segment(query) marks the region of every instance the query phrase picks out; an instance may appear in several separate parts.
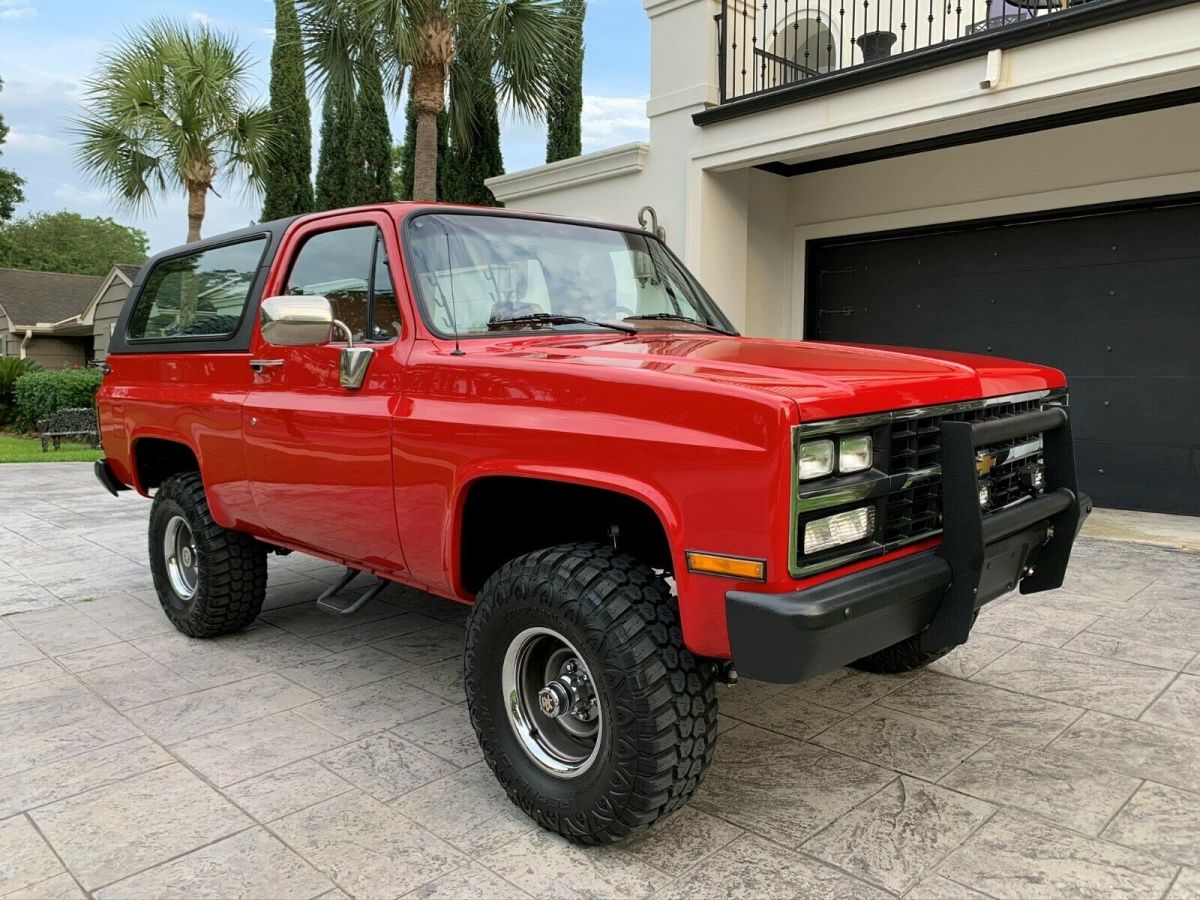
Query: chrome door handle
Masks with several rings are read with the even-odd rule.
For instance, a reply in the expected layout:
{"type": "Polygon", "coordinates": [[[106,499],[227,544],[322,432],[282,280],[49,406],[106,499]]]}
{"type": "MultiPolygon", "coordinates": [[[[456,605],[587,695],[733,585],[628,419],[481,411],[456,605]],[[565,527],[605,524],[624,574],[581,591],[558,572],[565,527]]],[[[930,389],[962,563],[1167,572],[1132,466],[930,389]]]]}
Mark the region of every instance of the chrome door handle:
{"type": "Polygon", "coordinates": [[[283,359],[253,359],[249,361],[250,367],[259,373],[268,368],[281,366],[285,363],[283,359]]]}

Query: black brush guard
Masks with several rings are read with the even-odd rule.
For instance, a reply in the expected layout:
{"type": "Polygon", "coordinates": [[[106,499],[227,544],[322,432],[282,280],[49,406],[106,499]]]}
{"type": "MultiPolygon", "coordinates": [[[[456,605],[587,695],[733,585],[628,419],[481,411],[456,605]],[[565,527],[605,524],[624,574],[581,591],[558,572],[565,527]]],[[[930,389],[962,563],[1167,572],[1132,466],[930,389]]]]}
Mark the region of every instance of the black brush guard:
{"type": "Polygon", "coordinates": [[[1024,595],[1062,586],[1073,543],[1092,503],[1077,488],[1069,415],[1065,407],[1056,406],[1000,419],[977,422],[945,421],[941,422],[943,542],[939,548],[888,562],[809,588],[782,594],[730,590],[726,596],[726,614],[733,659],[740,673],[750,678],[789,683],[818,675],[919,634],[922,648],[935,651],[966,642],[978,607],[1017,586],[1024,595]],[[981,447],[1042,433],[1045,486],[1042,495],[984,516],[979,505],[976,451],[981,447]]]}
{"type": "Polygon", "coordinates": [[[1074,541],[1091,507],[1090,499],[1078,493],[1069,415],[1065,407],[1058,406],[997,420],[972,423],[952,421],[941,422],[943,542],[938,554],[949,564],[951,581],[921,639],[922,648],[932,650],[965,643],[970,633],[981,582],[986,547],[1040,523],[1049,523],[1048,538],[1037,554],[1037,565],[1020,579],[1019,590],[1023,595],[1061,587],[1074,541]],[[976,451],[982,447],[1039,433],[1043,436],[1045,487],[1043,495],[984,517],[979,504],[976,451]]]}

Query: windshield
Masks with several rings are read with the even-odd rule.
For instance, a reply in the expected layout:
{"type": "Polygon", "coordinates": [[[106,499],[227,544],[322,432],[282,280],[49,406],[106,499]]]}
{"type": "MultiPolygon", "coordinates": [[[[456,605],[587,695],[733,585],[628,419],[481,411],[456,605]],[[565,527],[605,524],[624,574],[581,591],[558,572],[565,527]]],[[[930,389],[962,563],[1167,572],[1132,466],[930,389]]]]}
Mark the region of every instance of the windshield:
{"type": "Polygon", "coordinates": [[[407,231],[410,271],[427,319],[435,331],[445,336],[516,330],[594,330],[607,324],[621,326],[623,331],[733,331],[720,312],[656,239],[648,235],[576,224],[502,216],[440,213],[415,216],[407,231]]]}

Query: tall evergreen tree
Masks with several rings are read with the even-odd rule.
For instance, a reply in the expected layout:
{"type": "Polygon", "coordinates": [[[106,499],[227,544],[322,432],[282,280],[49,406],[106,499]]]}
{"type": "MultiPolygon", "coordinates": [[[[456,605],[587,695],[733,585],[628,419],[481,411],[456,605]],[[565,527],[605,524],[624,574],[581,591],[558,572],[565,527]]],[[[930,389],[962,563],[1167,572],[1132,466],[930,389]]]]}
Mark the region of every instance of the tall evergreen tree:
{"type": "MultiPolygon", "coordinates": [[[[405,129],[404,142],[393,149],[393,189],[395,198],[399,200],[413,200],[413,192],[415,171],[416,133],[417,112],[414,98],[410,92],[405,108],[405,129]]],[[[439,116],[437,125],[438,169],[438,200],[446,199],[443,188],[447,163],[449,116],[445,111],[439,116]]]]}
{"type": "Polygon", "coordinates": [[[270,105],[279,132],[271,163],[264,180],[265,196],[262,216],[265,221],[312,211],[314,202],[312,176],[310,107],[307,95],[300,27],[294,0],[276,0],[276,28],[271,58],[270,105]]]}
{"type": "MultiPolygon", "coordinates": [[[[0,222],[7,220],[13,215],[16,205],[25,199],[22,189],[24,182],[13,170],[0,168],[0,222]]],[[[0,146],[4,143],[9,129],[5,124],[2,116],[0,116],[0,146]]],[[[3,82],[0,78],[0,90],[3,90],[3,82]]]]}
{"type": "Polygon", "coordinates": [[[353,124],[350,131],[348,151],[351,167],[349,191],[353,204],[367,204],[393,200],[391,180],[391,153],[392,143],[379,60],[367,54],[359,69],[359,80],[353,124]]]}
{"type": "MultiPolygon", "coordinates": [[[[303,0],[302,26],[310,49],[309,60],[325,77],[341,77],[357,64],[355,47],[374,47],[394,96],[399,94],[400,73],[407,73],[410,92],[414,95],[417,109],[414,198],[432,201],[437,195],[437,117],[446,107],[446,97],[459,93],[452,74],[454,60],[469,47],[488,60],[491,78],[501,102],[523,112],[540,116],[545,113],[550,73],[575,54],[567,38],[571,30],[563,0],[303,0]]],[[[451,132],[461,136],[459,116],[451,115],[451,132]]]]}
{"type": "Polygon", "coordinates": [[[452,103],[470,102],[470,115],[462,117],[466,132],[462,138],[455,141],[446,156],[444,169],[439,163],[441,197],[444,201],[485,206],[500,205],[484,183],[485,179],[504,173],[496,95],[487,58],[467,45],[454,64],[459,71],[453,75],[460,85],[470,85],[469,91],[457,91],[452,103]]]}
{"type": "Polygon", "coordinates": [[[355,116],[355,106],[352,86],[337,82],[330,81],[326,86],[323,104],[319,157],[316,179],[316,206],[320,211],[341,208],[353,204],[350,192],[351,167],[348,152],[350,136],[355,116]]]}
{"type": "Polygon", "coordinates": [[[564,64],[557,68],[552,74],[547,105],[547,121],[548,129],[546,157],[548,163],[581,155],[582,78],[584,51],[583,26],[586,9],[586,0],[563,0],[568,12],[567,18],[572,28],[571,39],[573,52],[564,58],[564,64]]]}

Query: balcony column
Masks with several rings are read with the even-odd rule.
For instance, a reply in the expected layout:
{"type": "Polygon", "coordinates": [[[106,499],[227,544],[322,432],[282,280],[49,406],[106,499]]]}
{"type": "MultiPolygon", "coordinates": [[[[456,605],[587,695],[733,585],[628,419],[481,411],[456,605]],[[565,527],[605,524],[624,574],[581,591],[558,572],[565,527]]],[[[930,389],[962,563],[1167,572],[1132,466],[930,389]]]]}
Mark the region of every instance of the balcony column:
{"type": "Polygon", "coordinates": [[[694,162],[689,167],[688,190],[688,221],[693,225],[688,231],[684,257],[692,270],[739,330],[744,330],[747,322],[747,287],[748,263],[750,170],[744,169],[732,172],[706,171],[694,162]]]}

